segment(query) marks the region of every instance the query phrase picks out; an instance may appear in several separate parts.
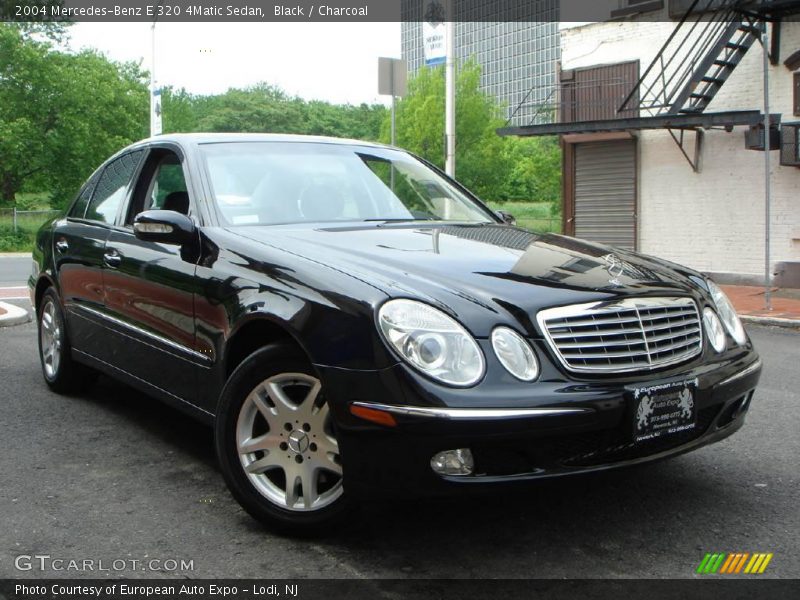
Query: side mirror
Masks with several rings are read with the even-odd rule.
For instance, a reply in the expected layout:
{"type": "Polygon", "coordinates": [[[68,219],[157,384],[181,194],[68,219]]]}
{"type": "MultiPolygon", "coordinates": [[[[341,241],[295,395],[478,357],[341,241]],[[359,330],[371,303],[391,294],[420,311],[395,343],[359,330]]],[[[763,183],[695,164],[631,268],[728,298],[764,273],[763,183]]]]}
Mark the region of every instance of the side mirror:
{"type": "Polygon", "coordinates": [[[149,210],[140,213],[135,217],[133,227],[135,236],[141,240],[174,245],[183,245],[195,239],[196,231],[194,222],[187,216],[179,212],[167,210],[149,210]]]}
{"type": "Polygon", "coordinates": [[[496,214],[505,224],[511,226],[516,225],[516,220],[514,216],[510,213],[502,210],[497,210],[496,214]]]}

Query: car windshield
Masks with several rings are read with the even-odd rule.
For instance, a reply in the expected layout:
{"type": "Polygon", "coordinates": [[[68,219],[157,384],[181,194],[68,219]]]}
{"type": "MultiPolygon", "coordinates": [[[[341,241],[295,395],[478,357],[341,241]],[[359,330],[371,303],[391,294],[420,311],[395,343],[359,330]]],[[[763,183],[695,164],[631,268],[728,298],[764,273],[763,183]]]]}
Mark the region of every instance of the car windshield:
{"type": "Polygon", "coordinates": [[[268,225],[310,222],[363,221],[408,221],[427,220],[475,223],[496,221],[492,213],[460,191],[445,178],[405,152],[388,149],[354,145],[296,142],[203,143],[202,149],[217,205],[226,225],[268,225]]]}

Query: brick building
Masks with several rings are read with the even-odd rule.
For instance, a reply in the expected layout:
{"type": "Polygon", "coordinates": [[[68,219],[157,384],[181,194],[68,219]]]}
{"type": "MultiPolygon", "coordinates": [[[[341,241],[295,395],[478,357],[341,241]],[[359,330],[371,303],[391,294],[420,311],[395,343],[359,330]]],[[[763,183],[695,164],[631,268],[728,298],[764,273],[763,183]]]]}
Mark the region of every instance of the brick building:
{"type": "Polygon", "coordinates": [[[798,3],[699,1],[688,19],[669,2],[648,2],[623,21],[561,24],[560,94],[555,106],[558,123],[511,128],[505,132],[522,135],[561,135],[564,158],[564,208],[565,232],[669,259],[716,275],[720,280],[762,281],[765,265],[765,181],[764,152],[753,148],[764,141],[760,130],[754,127],[762,120],[764,63],[760,38],[765,34],[770,55],[768,67],[770,114],[781,116],[771,133],[776,150],[771,153],[770,269],[782,284],[800,280],[800,177],[796,122],[800,117],[800,23],[782,14],[766,13],[772,3],[796,14],[798,3]]]}

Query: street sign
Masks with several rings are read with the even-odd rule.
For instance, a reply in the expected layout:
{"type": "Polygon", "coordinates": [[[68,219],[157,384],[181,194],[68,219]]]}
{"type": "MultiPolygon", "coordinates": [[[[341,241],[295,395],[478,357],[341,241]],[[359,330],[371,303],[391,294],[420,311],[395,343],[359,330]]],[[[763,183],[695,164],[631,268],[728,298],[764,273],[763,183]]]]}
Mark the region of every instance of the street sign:
{"type": "Polygon", "coordinates": [[[445,6],[443,0],[425,0],[423,8],[423,17],[422,30],[425,64],[429,66],[443,65],[446,61],[446,45],[445,6]]]}
{"type": "Polygon", "coordinates": [[[161,90],[162,89],[158,88],[152,91],[151,102],[151,136],[161,135],[162,131],[162,113],[161,90]]]}
{"type": "Polygon", "coordinates": [[[379,57],[378,71],[378,93],[381,95],[388,95],[397,97],[401,97],[405,95],[407,90],[407,73],[406,62],[401,59],[383,57],[379,57]]]}

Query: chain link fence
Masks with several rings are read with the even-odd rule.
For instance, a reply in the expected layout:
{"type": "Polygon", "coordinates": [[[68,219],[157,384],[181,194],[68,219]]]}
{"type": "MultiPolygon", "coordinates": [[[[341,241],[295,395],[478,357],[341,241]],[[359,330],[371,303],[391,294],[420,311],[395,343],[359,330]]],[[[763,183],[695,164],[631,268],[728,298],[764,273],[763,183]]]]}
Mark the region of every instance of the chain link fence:
{"type": "Polygon", "coordinates": [[[60,210],[20,210],[16,208],[0,208],[0,230],[9,232],[15,235],[21,232],[35,232],[45,222],[61,214],[60,210]]]}

